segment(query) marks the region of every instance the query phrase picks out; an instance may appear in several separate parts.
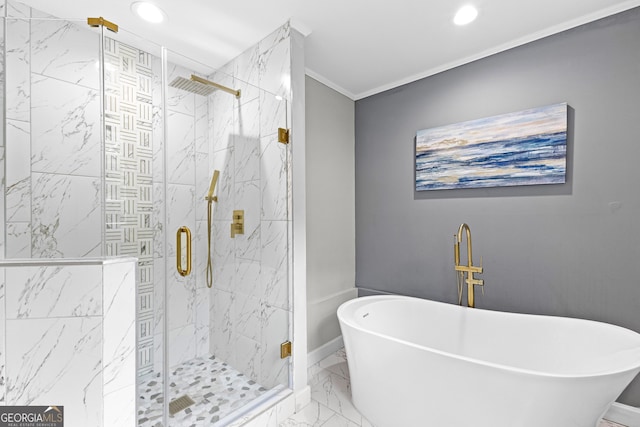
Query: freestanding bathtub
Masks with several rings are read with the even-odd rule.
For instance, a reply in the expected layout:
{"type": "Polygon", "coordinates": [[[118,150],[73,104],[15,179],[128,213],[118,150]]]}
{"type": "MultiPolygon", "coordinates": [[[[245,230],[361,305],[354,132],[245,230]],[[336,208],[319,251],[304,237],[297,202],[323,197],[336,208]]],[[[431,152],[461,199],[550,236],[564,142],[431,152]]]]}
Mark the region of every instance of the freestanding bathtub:
{"type": "Polygon", "coordinates": [[[627,329],[603,323],[577,319],[490,311],[401,296],[373,296],[354,299],[342,304],[337,312],[344,340],[350,374],[353,403],[358,410],[376,427],[594,427],[609,406],[640,371],[640,335],[627,329]]]}

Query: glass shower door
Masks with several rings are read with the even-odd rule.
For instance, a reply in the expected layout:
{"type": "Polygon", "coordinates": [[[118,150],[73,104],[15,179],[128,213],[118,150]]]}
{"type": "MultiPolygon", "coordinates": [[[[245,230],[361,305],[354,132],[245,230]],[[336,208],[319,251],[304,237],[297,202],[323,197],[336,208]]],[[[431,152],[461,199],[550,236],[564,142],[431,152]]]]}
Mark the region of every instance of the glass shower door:
{"type": "MultiPolygon", "coordinates": [[[[208,423],[223,425],[278,390],[289,385],[289,358],[280,359],[280,345],[290,338],[289,270],[288,171],[288,146],[277,142],[278,126],[286,128],[287,102],[222,71],[217,71],[173,52],[168,52],[166,68],[166,187],[167,253],[172,262],[167,262],[167,320],[168,424],[178,426],[199,420],[208,423]],[[191,235],[191,250],[187,247],[191,235]]],[[[235,65],[228,71],[238,74],[235,65]]]]}

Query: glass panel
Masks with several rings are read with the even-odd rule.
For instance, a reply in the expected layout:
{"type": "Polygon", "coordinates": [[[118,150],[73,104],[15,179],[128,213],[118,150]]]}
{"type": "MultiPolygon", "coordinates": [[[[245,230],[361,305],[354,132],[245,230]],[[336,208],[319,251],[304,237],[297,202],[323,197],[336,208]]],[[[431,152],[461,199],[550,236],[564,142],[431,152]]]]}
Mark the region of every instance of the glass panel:
{"type": "MultiPolygon", "coordinates": [[[[169,400],[173,401],[187,395],[195,402],[189,409],[169,416],[169,424],[194,421],[201,416],[208,422],[224,425],[258,402],[289,383],[289,359],[280,359],[280,344],[289,338],[288,243],[288,147],[277,142],[277,127],[286,127],[287,102],[222,71],[217,71],[170,51],[167,69],[167,228],[170,234],[176,233],[179,227],[186,226],[193,230],[193,273],[183,278],[172,263],[167,263],[168,372],[169,400]],[[217,174],[214,199],[210,204],[206,197],[217,174]],[[212,276],[209,283],[207,272],[209,259],[212,276]],[[240,210],[243,218],[234,220],[240,210]],[[205,81],[194,81],[192,75],[205,81]]],[[[169,258],[176,257],[177,239],[168,239],[169,258]]],[[[256,56],[254,67],[256,81],[259,77],[256,56]]]]}

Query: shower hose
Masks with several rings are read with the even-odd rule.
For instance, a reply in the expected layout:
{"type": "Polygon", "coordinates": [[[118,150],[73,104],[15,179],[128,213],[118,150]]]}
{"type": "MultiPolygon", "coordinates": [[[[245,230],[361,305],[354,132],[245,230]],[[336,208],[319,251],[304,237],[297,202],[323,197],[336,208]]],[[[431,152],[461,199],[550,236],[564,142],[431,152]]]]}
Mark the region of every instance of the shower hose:
{"type": "Polygon", "coordinates": [[[212,288],[213,278],[213,270],[211,256],[211,244],[212,222],[212,200],[208,200],[207,215],[207,237],[208,253],[207,257],[206,278],[208,288],[212,288]]]}

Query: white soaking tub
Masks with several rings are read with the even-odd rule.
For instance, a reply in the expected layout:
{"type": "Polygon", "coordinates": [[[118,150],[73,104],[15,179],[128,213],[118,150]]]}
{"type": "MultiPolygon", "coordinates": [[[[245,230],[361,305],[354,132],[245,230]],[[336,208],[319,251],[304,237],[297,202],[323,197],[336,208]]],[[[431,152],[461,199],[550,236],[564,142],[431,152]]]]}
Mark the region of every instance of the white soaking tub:
{"type": "Polygon", "coordinates": [[[343,335],[349,368],[354,406],[376,427],[424,427],[428,426],[473,427],[594,427],[611,404],[640,371],[640,334],[620,327],[598,322],[568,318],[510,313],[467,308],[449,304],[402,296],[370,296],[347,301],[338,308],[338,316],[343,335]]]}

